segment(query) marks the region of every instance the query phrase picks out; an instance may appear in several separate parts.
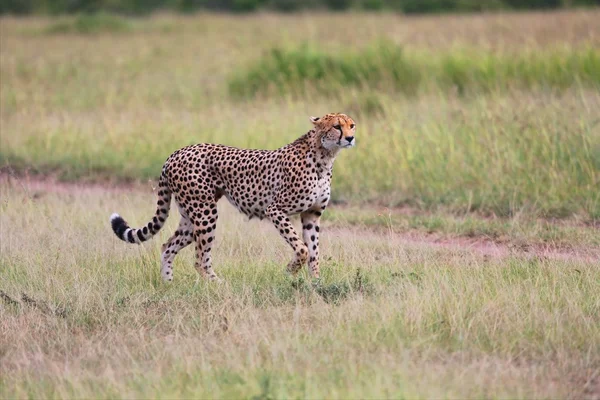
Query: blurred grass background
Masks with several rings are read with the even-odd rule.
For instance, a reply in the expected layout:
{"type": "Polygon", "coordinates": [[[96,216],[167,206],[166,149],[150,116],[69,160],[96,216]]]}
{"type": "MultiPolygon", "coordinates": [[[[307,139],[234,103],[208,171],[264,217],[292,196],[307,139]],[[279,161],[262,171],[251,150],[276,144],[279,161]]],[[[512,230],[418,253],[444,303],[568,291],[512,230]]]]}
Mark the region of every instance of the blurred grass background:
{"type": "Polygon", "coordinates": [[[318,9],[336,11],[352,10],[385,11],[401,12],[409,14],[488,11],[512,9],[549,9],[597,6],[597,0],[153,0],[149,1],[135,0],[6,0],[0,4],[0,13],[28,14],[33,13],[59,14],[66,13],[107,11],[115,13],[146,14],[159,10],[167,10],[181,12],[191,12],[201,10],[225,11],[243,13],[265,10],[288,12],[318,9]]]}
{"type": "Polygon", "coordinates": [[[140,19],[104,14],[2,19],[0,72],[2,76],[1,105],[0,163],[12,169],[55,174],[64,179],[103,180],[107,179],[142,180],[155,178],[168,154],[182,146],[199,142],[217,142],[240,147],[279,148],[309,130],[307,116],[346,111],[358,121],[358,147],[341,155],[335,167],[334,199],[353,203],[372,202],[387,206],[410,205],[429,210],[443,208],[457,213],[475,211],[504,217],[525,213],[534,217],[566,217],[575,215],[595,221],[600,215],[600,90],[599,12],[595,9],[544,13],[498,13],[467,16],[426,16],[415,18],[389,13],[260,14],[251,16],[158,14],[140,19]]]}

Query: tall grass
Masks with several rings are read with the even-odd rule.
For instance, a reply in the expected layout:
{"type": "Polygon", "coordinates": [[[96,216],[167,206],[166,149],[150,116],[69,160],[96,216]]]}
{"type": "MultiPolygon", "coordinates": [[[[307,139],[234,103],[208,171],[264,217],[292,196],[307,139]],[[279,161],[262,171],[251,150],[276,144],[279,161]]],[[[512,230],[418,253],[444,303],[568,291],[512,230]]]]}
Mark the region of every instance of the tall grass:
{"type": "Polygon", "coordinates": [[[232,95],[253,97],[258,94],[301,94],[308,88],[315,88],[318,95],[332,95],[352,87],[414,94],[419,91],[452,89],[460,91],[487,92],[499,89],[518,88],[524,89],[541,88],[553,88],[562,89],[576,85],[600,89],[600,52],[592,47],[580,50],[531,51],[508,54],[475,51],[457,50],[444,54],[435,53],[407,54],[401,47],[390,42],[380,42],[361,50],[338,48],[333,51],[320,50],[315,44],[288,48],[274,48],[248,66],[239,68],[229,82],[229,90],[232,95]]]}
{"type": "Polygon", "coordinates": [[[370,113],[364,111],[373,107],[359,92],[348,99],[320,100],[313,102],[310,109],[302,102],[252,104],[229,109],[216,105],[194,113],[172,113],[165,109],[150,115],[134,111],[64,116],[61,121],[54,120],[51,113],[33,121],[17,114],[5,119],[0,152],[2,162],[16,168],[29,168],[35,171],[57,173],[65,179],[155,179],[166,157],[177,148],[196,142],[215,142],[243,147],[276,148],[290,142],[311,128],[306,115],[337,110],[347,111],[358,123],[356,148],[340,153],[334,170],[333,199],[357,202],[373,201],[388,206],[408,204],[428,209],[443,207],[458,212],[479,211],[504,216],[525,213],[534,216],[564,217],[576,214],[592,219],[600,217],[600,193],[597,189],[600,169],[600,131],[596,120],[600,99],[595,92],[571,91],[558,95],[542,92],[495,94],[476,98],[445,100],[436,96],[415,100],[378,95],[375,99],[378,109],[370,113]]]}

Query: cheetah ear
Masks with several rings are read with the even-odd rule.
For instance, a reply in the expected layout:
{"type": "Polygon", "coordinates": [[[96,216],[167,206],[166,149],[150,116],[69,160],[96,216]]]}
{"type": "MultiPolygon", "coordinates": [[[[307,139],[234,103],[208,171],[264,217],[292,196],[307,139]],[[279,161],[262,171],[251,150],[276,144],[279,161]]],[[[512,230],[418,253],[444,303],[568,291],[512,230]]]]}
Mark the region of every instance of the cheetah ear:
{"type": "Polygon", "coordinates": [[[320,117],[316,117],[312,116],[311,115],[310,120],[313,124],[316,124],[320,119],[320,117]]]}

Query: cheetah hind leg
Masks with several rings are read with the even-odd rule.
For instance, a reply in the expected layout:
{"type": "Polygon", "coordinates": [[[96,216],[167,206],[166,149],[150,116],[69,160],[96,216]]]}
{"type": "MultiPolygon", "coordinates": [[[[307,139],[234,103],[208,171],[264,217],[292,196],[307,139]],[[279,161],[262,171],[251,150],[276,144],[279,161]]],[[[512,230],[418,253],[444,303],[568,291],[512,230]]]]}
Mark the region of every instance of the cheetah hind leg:
{"type": "Polygon", "coordinates": [[[197,220],[194,218],[194,229],[193,234],[196,245],[196,256],[195,267],[200,274],[212,281],[222,282],[222,281],[215,273],[212,267],[212,262],[211,251],[215,238],[216,225],[218,218],[218,212],[216,202],[205,205],[196,216],[197,220]]]}
{"type": "Polygon", "coordinates": [[[164,281],[173,281],[173,271],[172,264],[177,253],[187,246],[192,243],[193,226],[190,220],[186,216],[182,215],[179,225],[177,229],[167,242],[162,245],[161,266],[161,276],[164,281]]]}

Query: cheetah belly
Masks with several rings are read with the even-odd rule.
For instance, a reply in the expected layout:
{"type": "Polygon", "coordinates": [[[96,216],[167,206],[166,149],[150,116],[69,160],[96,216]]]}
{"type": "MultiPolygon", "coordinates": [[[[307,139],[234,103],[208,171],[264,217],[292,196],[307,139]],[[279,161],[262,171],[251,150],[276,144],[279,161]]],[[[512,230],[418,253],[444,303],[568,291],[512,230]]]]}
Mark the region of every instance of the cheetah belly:
{"type": "Polygon", "coordinates": [[[251,218],[258,217],[256,218],[262,219],[266,217],[266,208],[272,201],[272,197],[263,193],[250,200],[242,200],[237,196],[230,194],[232,193],[224,189],[224,194],[225,196],[232,206],[234,206],[237,210],[251,218]]]}
{"type": "Polygon", "coordinates": [[[224,195],[227,199],[237,210],[251,218],[256,217],[262,219],[266,217],[266,209],[273,200],[272,192],[266,182],[264,174],[258,173],[253,175],[250,181],[246,180],[244,175],[237,183],[233,182],[227,182],[224,188],[222,188],[224,195]],[[245,182],[245,184],[241,184],[238,182],[245,182]]]}

